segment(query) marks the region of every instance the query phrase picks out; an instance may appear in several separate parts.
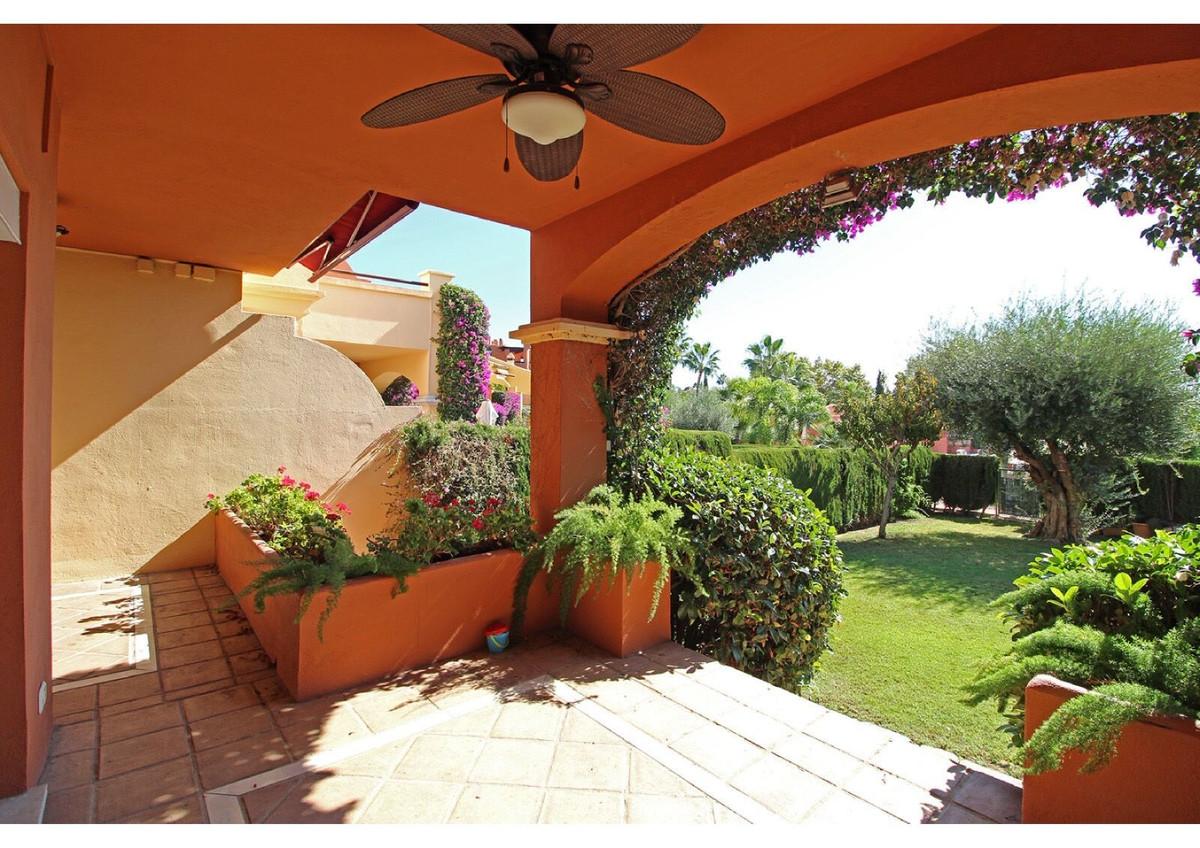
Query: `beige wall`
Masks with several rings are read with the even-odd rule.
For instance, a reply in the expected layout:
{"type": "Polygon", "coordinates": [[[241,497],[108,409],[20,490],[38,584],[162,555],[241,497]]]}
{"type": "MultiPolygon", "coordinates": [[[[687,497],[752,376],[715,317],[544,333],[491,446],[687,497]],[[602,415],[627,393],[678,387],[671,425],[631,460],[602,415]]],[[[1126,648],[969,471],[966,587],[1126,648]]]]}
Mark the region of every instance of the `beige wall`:
{"type": "Polygon", "coordinates": [[[359,362],[360,367],[380,392],[386,387],[401,374],[416,383],[422,394],[426,394],[425,378],[429,369],[430,351],[403,351],[391,356],[359,362]]]}
{"type": "MultiPolygon", "coordinates": [[[[173,263],[157,264],[153,274],[137,273],[134,258],[59,249],[56,268],[52,505],[53,571],[56,580],[124,574],[142,570],[184,567],[213,561],[213,530],[202,504],[207,492],[225,492],[253,471],[272,472],[280,464],[322,490],[337,483],[338,491],[351,492],[355,469],[372,465],[372,449],[386,431],[420,413],[417,407],[385,407],[370,380],[347,357],[324,345],[294,336],[291,318],[241,312],[241,274],[219,271],[214,282],[176,278],[173,263]]],[[[362,498],[378,494],[372,487],[362,489],[362,498]]],[[[361,526],[355,536],[363,538],[371,528],[361,526]]],[[[360,525],[375,508],[367,505],[360,525]]]]}
{"type": "Polygon", "coordinates": [[[327,277],[320,279],[321,298],[312,302],[299,324],[299,334],[310,339],[337,341],[354,344],[413,349],[428,349],[431,337],[431,298],[429,289],[408,290],[399,287],[327,277]]]}

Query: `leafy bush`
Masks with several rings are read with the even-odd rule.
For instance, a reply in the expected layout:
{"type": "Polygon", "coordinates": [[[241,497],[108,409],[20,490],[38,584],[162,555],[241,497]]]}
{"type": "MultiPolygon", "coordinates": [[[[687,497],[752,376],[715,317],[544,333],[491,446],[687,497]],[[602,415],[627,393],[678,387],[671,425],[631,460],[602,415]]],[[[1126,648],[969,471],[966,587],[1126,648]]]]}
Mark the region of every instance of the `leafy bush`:
{"type": "Polygon", "coordinates": [[[1200,520],[1200,461],[1190,460],[1178,460],[1171,462],[1140,462],[1136,467],[1142,491],[1133,502],[1134,513],[1140,518],[1170,524],[1200,520]]]}
{"type": "Polygon", "coordinates": [[[982,455],[958,455],[936,454],[929,471],[926,488],[929,498],[934,504],[941,500],[947,508],[968,511],[980,510],[995,502],[1000,470],[998,457],[982,455]]]}
{"type": "Polygon", "coordinates": [[[412,405],[420,395],[419,388],[406,376],[401,375],[393,380],[381,393],[382,401],[389,406],[403,406],[412,405]]]}
{"type": "Polygon", "coordinates": [[[685,454],[664,453],[647,458],[647,494],[684,511],[681,526],[695,549],[694,575],[673,580],[674,639],[739,667],[770,682],[794,689],[810,679],[821,653],[828,647],[828,631],[837,619],[837,602],[842,595],[841,555],[835,543],[833,529],[809,498],[782,478],[751,466],[693,451],[685,454]]]}
{"type": "Polygon", "coordinates": [[[480,406],[490,393],[490,362],[489,313],[482,300],[471,290],[452,284],[444,284],[440,291],[438,305],[440,316],[437,344],[436,370],[438,377],[438,409],[444,421],[474,421],[480,406]]]}
{"type": "Polygon", "coordinates": [[[693,449],[717,456],[728,457],[732,455],[733,449],[732,440],[728,434],[721,432],[697,430],[668,429],[664,437],[664,448],[678,452],[693,449]]]}
{"type": "Polygon", "coordinates": [[[405,468],[419,494],[435,494],[443,503],[457,498],[461,502],[485,503],[492,499],[503,502],[527,501],[529,494],[529,429],[515,424],[499,428],[471,422],[443,422],[418,419],[394,432],[389,447],[395,460],[392,472],[405,468]]]}
{"type": "Polygon", "coordinates": [[[1024,688],[1034,676],[1045,673],[1091,689],[1089,694],[1070,700],[1049,716],[1025,744],[1028,772],[1034,773],[1060,768],[1065,752],[1076,749],[1085,754],[1084,771],[1100,769],[1112,758],[1122,728],[1128,722],[1166,711],[1196,716],[1200,706],[1200,542],[1200,527],[1188,526],[1173,534],[1160,531],[1152,539],[1126,538],[1093,545],[1074,545],[1051,551],[1034,560],[1028,573],[1014,581],[1018,588],[993,602],[1013,624],[1015,642],[1011,649],[983,668],[968,689],[971,704],[994,698],[1009,721],[1015,744],[1020,744],[1024,714],[1024,688]]]}
{"type": "Polygon", "coordinates": [[[528,549],[535,541],[526,500],[505,501],[495,498],[479,501],[460,501],[457,497],[445,500],[434,494],[428,494],[422,498],[408,499],[405,504],[407,515],[394,537],[389,540],[389,547],[399,555],[423,567],[436,562],[505,548],[528,549]]]}
{"type": "Polygon", "coordinates": [[[514,601],[514,629],[518,629],[523,618],[528,588],[537,572],[544,571],[561,586],[560,615],[564,623],[571,607],[579,602],[591,587],[604,580],[611,588],[622,574],[629,582],[652,561],[658,564],[649,619],[657,612],[661,594],[672,570],[682,575],[691,575],[690,542],[678,527],[682,511],[650,498],[627,500],[617,491],[602,485],[594,488],[584,500],[555,514],[556,524],[545,538],[532,549],[524,565],[514,601]]]}
{"type": "Polygon", "coordinates": [[[684,430],[707,431],[715,431],[732,435],[735,428],[735,422],[728,404],[722,397],[720,390],[703,389],[671,391],[667,397],[668,417],[671,427],[684,430]]]}
{"type": "MultiPolygon", "coordinates": [[[[885,493],[885,483],[879,468],[858,449],[745,445],[734,445],[731,458],[735,461],[771,470],[788,480],[798,489],[809,492],[809,497],[839,531],[869,526],[878,523],[885,493]]],[[[911,451],[911,461],[906,457],[892,510],[900,516],[923,505],[923,501],[912,485],[922,486],[931,455],[927,448],[919,447],[911,451]]]]}

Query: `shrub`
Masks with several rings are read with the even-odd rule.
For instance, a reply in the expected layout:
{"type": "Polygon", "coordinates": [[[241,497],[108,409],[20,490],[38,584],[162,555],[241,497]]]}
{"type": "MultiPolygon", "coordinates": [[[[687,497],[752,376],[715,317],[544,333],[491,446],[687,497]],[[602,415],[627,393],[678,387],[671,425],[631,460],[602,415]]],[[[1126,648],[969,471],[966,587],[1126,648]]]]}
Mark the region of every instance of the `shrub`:
{"type": "Polygon", "coordinates": [[[668,429],[664,437],[664,447],[670,450],[678,452],[694,449],[717,456],[728,457],[733,453],[733,447],[732,440],[728,434],[721,432],[697,430],[668,429]]]}
{"type": "Polygon", "coordinates": [[[393,380],[381,393],[383,401],[387,406],[403,406],[412,405],[420,395],[419,388],[408,377],[401,375],[393,380]]]}
{"type": "Polygon", "coordinates": [[[818,659],[828,645],[828,630],[837,619],[837,602],[844,595],[841,582],[841,555],[834,541],[834,530],[806,496],[781,478],[747,464],[728,461],[695,451],[684,454],[665,453],[647,458],[647,494],[684,511],[681,526],[695,548],[694,577],[683,575],[673,582],[674,639],[737,666],[772,683],[794,689],[810,679],[818,659]]]}
{"type": "Polygon", "coordinates": [[[389,545],[397,554],[423,567],[436,562],[505,548],[528,549],[534,541],[528,505],[525,500],[502,500],[494,497],[481,501],[462,501],[457,498],[443,499],[434,494],[428,494],[421,498],[411,498],[404,503],[407,515],[389,545]]]}
{"type": "Polygon", "coordinates": [[[711,389],[674,390],[667,396],[668,418],[671,427],[686,430],[723,432],[730,435],[734,433],[735,423],[732,413],[727,402],[723,399],[719,390],[711,389]]]}
{"type": "Polygon", "coordinates": [[[621,575],[629,582],[652,561],[657,563],[658,571],[655,581],[649,619],[656,615],[662,591],[672,570],[682,575],[691,575],[690,542],[678,527],[682,514],[680,509],[649,498],[627,500],[617,491],[603,485],[594,488],[584,500],[557,513],[553,529],[530,553],[524,565],[514,601],[513,628],[517,629],[523,620],[527,591],[537,571],[545,571],[561,586],[560,615],[564,624],[572,604],[576,606],[591,587],[602,581],[612,587],[621,575]]]}
{"type": "Polygon", "coordinates": [[[1171,462],[1156,462],[1144,461],[1137,464],[1137,473],[1143,492],[1136,497],[1133,503],[1134,512],[1139,518],[1170,524],[1200,520],[1200,461],[1188,460],[1178,460],[1171,462]]]}
{"type": "MultiPolygon", "coordinates": [[[[731,457],[735,461],[771,470],[788,480],[798,489],[805,491],[830,522],[840,531],[873,525],[879,521],[886,486],[878,467],[858,449],[745,445],[734,445],[731,457]]],[[[911,452],[911,460],[906,458],[893,506],[895,513],[901,515],[923,505],[920,495],[912,489],[913,484],[921,485],[930,461],[931,451],[919,446],[911,452]]]]}
{"type": "Polygon", "coordinates": [[[972,511],[980,510],[995,502],[1000,470],[998,457],[982,455],[958,455],[936,454],[929,471],[926,489],[930,500],[935,504],[941,500],[948,509],[972,511]]]}
{"type": "MultiPolygon", "coordinates": [[[[388,446],[394,458],[393,473],[405,468],[420,495],[435,494],[443,503],[455,499],[464,502],[484,503],[492,499],[504,502],[527,500],[529,495],[529,432],[527,427],[514,424],[499,428],[472,422],[443,422],[418,419],[394,432],[388,446]]],[[[395,510],[403,515],[405,511],[401,503],[395,510]]]]}
{"type": "Polygon", "coordinates": [[[1126,538],[1095,545],[1074,545],[1051,551],[1034,560],[1028,573],[1014,581],[1018,588],[993,602],[1013,624],[1015,642],[1011,649],[983,668],[968,689],[971,704],[995,698],[1000,711],[1008,717],[1015,744],[1021,743],[1024,715],[1024,688],[1035,675],[1045,673],[1092,689],[1060,707],[1024,743],[1029,773],[1058,769],[1069,749],[1084,753],[1084,772],[1101,768],[1111,759],[1124,724],[1162,712],[1181,712],[1195,717],[1200,709],[1200,571],[1196,568],[1200,547],[1200,527],[1188,526],[1173,534],[1160,531],[1151,539],[1126,538]]]}
{"type": "Polygon", "coordinates": [[[436,367],[438,378],[438,407],[441,418],[446,421],[474,421],[480,406],[490,393],[490,364],[489,313],[481,299],[471,290],[452,284],[444,284],[440,290],[438,306],[440,313],[436,367]]]}

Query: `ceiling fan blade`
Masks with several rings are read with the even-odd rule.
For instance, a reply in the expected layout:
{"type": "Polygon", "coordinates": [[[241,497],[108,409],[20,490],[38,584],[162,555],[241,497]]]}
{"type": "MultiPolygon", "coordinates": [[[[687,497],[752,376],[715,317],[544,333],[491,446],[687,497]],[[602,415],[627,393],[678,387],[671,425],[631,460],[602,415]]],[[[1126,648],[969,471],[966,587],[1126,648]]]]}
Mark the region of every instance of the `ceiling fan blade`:
{"type": "Polygon", "coordinates": [[[366,126],[374,128],[389,128],[408,125],[438,118],[494,99],[502,95],[511,82],[505,75],[487,74],[459,78],[437,82],[399,94],[378,104],[362,116],[362,121],[366,126]]]}
{"type": "Polygon", "coordinates": [[[554,142],[548,145],[541,145],[531,139],[514,133],[515,144],[517,155],[527,172],[539,181],[555,181],[568,176],[574,169],[581,155],[583,143],[583,130],[574,136],[554,142]]]}
{"type": "Polygon", "coordinates": [[[511,47],[523,58],[530,60],[537,58],[537,51],[519,31],[510,25],[498,24],[477,24],[455,25],[436,24],[423,26],[427,29],[463,45],[503,60],[504,56],[493,49],[492,44],[502,44],[511,47]]]}
{"type": "Polygon", "coordinates": [[[587,102],[587,109],[596,116],[632,132],[658,140],[672,143],[702,145],[716,141],[725,131],[725,120],[719,111],[699,95],[681,86],[661,78],[637,72],[621,70],[594,78],[588,77],[588,82],[602,82],[612,91],[609,97],[587,102]]]}
{"type": "Polygon", "coordinates": [[[583,44],[591,48],[592,56],[590,62],[579,67],[589,76],[609,72],[643,63],[677,49],[697,34],[703,26],[698,24],[643,25],[601,24],[559,24],[553,31],[549,45],[550,53],[563,57],[568,44],[583,44]]]}

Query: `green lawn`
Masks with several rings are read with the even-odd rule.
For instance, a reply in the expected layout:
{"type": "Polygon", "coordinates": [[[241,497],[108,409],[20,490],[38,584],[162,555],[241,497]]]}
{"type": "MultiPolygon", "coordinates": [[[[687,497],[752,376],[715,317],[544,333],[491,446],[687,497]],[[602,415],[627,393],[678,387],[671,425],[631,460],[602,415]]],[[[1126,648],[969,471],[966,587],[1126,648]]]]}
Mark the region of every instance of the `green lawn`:
{"type": "Polygon", "coordinates": [[[805,694],[826,706],[901,732],[919,743],[940,747],[972,760],[1014,773],[1009,737],[996,729],[1002,720],[990,702],[973,708],[961,703],[961,686],[970,680],[978,663],[1001,651],[1010,643],[1007,627],[986,604],[1012,587],[1012,582],[1047,545],[1022,539],[1020,525],[968,518],[937,518],[906,520],[888,527],[889,540],[877,541],[875,528],[841,534],[838,540],[845,557],[847,596],[841,605],[842,622],[832,630],[832,651],[824,657],[813,685],[805,694]]]}

